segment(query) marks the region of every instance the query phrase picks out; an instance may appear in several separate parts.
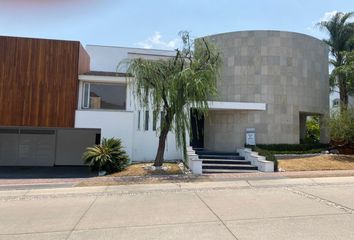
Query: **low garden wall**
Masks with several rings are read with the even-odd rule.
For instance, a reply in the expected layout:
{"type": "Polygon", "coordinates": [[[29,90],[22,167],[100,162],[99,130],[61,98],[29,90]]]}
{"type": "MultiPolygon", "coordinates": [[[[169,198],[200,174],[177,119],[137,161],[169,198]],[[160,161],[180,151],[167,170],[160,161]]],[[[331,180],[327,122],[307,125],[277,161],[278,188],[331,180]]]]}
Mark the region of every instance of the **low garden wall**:
{"type": "Polygon", "coordinates": [[[259,155],[258,153],[249,148],[246,148],[242,149],[238,149],[237,151],[240,155],[241,156],[245,157],[245,160],[250,161],[252,165],[257,166],[258,170],[264,172],[274,172],[274,162],[266,160],[266,157],[264,156],[259,155]]]}

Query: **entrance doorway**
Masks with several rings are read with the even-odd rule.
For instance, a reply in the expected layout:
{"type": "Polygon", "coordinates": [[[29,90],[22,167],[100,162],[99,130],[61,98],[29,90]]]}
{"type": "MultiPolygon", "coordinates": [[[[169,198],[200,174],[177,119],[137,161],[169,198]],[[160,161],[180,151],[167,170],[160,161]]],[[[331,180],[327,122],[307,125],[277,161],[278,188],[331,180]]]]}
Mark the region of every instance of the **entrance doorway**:
{"type": "Polygon", "coordinates": [[[190,145],[195,148],[203,148],[204,146],[204,115],[200,113],[195,109],[191,109],[190,112],[190,116],[192,135],[190,141],[190,145]]]}

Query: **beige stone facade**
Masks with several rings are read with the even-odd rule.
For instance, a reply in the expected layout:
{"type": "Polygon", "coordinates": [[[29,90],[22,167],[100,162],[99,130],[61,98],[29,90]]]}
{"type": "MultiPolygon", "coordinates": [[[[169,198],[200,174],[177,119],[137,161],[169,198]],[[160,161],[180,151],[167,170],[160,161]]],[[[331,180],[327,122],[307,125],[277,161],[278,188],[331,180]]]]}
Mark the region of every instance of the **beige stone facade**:
{"type": "MultiPolygon", "coordinates": [[[[219,98],[213,100],[228,102],[241,102],[266,103],[266,111],[228,110],[211,110],[205,119],[204,136],[204,148],[215,150],[232,151],[244,145],[246,128],[256,128],[256,142],[260,144],[283,143],[299,143],[300,135],[300,116],[311,115],[318,115],[322,117],[328,114],[329,110],[328,50],[327,46],[321,41],[313,37],[298,33],[275,31],[242,31],[208,36],[216,45],[221,53],[223,62],[218,83],[219,98]]],[[[324,130],[321,137],[322,142],[328,141],[324,130]]]]}

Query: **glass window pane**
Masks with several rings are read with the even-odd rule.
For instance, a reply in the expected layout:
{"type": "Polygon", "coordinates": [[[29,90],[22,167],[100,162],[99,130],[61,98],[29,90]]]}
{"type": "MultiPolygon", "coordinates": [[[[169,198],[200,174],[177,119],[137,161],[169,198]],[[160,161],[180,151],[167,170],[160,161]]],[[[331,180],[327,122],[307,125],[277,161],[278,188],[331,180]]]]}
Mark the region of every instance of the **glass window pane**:
{"type": "Polygon", "coordinates": [[[149,127],[149,111],[145,111],[145,126],[144,127],[145,131],[148,131],[149,127]]]}
{"type": "Polygon", "coordinates": [[[153,131],[156,131],[157,117],[158,114],[155,112],[153,115],[153,131]]]}
{"type": "Polygon", "coordinates": [[[89,83],[84,83],[83,90],[83,103],[82,107],[85,108],[89,108],[89,83]]]}
{"type": "Polygon", "coordinates": [[[140,126],[141,118],[141,111],[138,111],[138,130],[142,129],[141,128],[140,126]]]}
{"type": "Polygon", "coordinates": [[[126,106],[126,87],[125,85],[115,84],[102,84],[90,83],[89,92],[90,92],[89,99],[90,99],[89,104],[89,108],[92,109],[118,109],[125,110],[126,106]]]}

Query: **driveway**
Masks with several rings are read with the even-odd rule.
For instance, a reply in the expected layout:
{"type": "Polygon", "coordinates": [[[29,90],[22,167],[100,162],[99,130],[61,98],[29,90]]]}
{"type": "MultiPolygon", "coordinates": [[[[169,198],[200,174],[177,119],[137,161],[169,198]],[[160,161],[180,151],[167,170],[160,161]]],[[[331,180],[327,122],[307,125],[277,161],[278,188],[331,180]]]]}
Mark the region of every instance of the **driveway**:
{"type": "Polygon", "coordinates": [[[339,240],[354,239],[354,177],[344,177],[340,178],[313,178],[229,181],[225,182],[168,183],[164,184],[146,184],[123,186],[47,189],[40,189],[9,191],[0,191],[0,240],[15,239],[50,239],[54,240],[75,239],[122,239],[126,240],[159,239],[181,239],[226,240],[230,239],[247,240],[284,240],[306,239],[339,240]]]}
{"type": "Polygon", "coordinates": [[[84,166],[65,167],[59,166],[61,167],[0,167],[0,190],[13,189],[43,188],[54,187],[68,187],[78,183],[86,179],[97,176],[97,173],[91,172],[89,168],[84,166]]]}
{"type": "Polygon", "coordinates": [[[61,167],[55,167],[0,167],[0,179],[37,179],[60,178],[86,178],[94,176],[97,176],[97,173],[92,173],[88,167],[84,166],[79,166],[67,167],[65,166],[61,167]]]}

